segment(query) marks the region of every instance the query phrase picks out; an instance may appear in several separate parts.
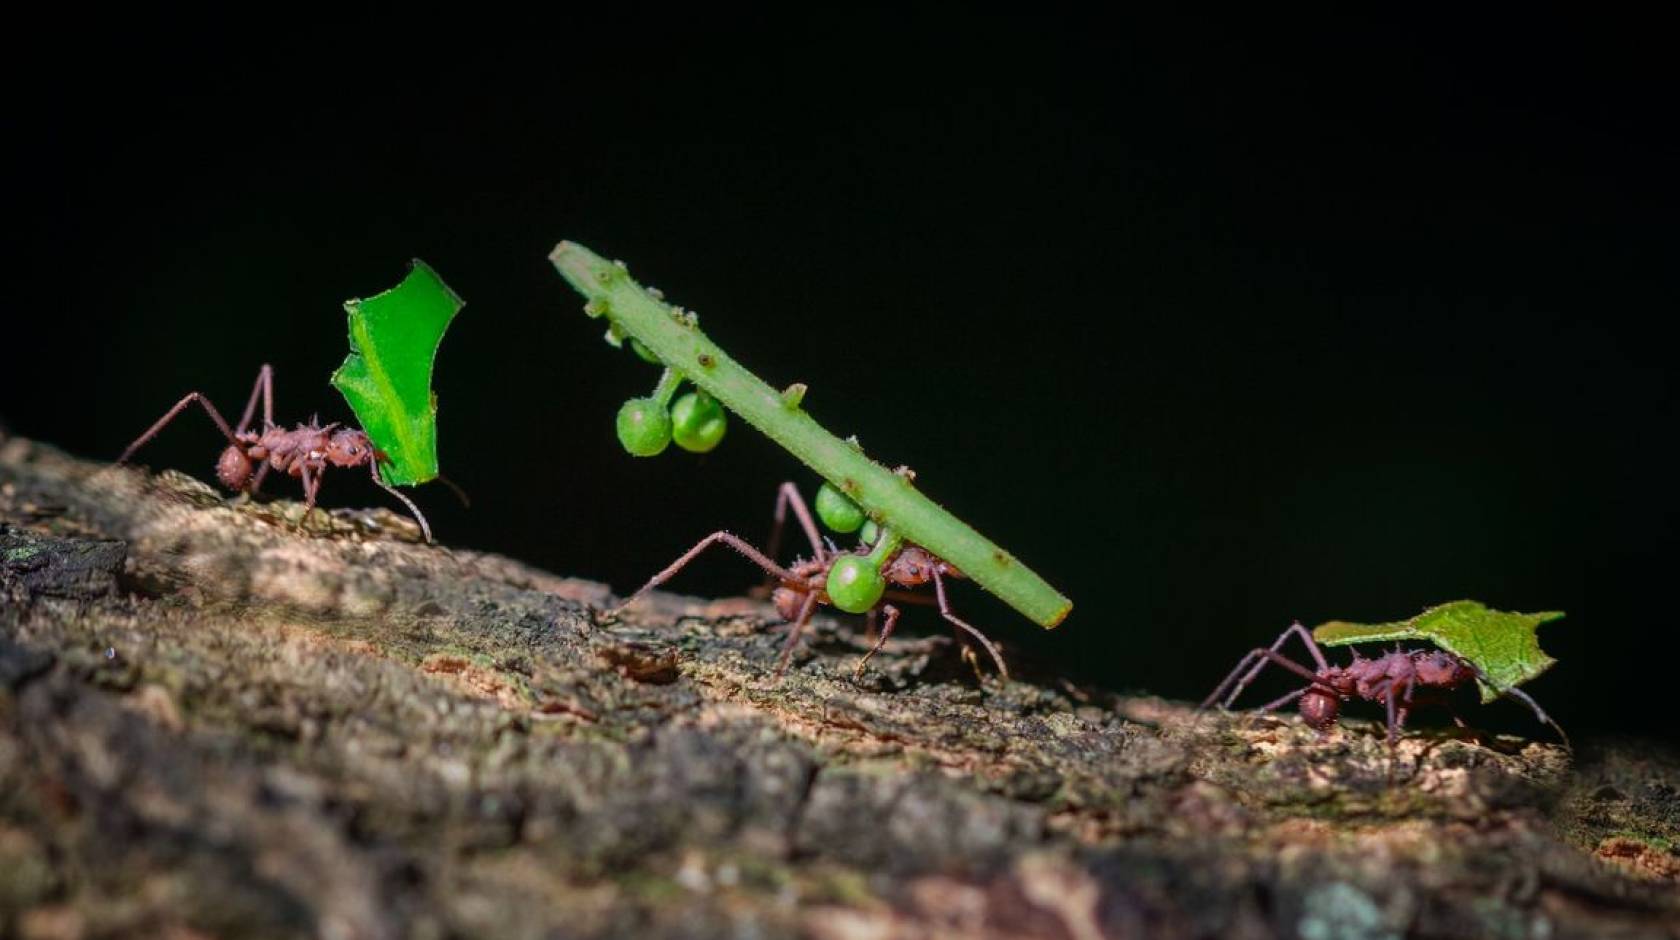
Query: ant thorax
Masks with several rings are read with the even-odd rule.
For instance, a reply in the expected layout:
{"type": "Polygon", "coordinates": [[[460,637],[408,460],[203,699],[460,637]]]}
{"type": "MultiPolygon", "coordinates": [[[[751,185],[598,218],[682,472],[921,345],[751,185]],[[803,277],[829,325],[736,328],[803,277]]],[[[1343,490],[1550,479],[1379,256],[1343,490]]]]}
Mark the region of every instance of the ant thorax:
{"type": "Polygon", "coordinates": [[[1457,657],[1439,650],[1395,651],[1370,660],[1355,654],[1354,660],[1346,667],[1330,669],[1325,678],[1341,692],[1375,700],[1390,685],[1451,689],[1470,681],[1475,675],[1474,670],[1457,657]]]}
{"type": "Polygon", "coordinates": [[[1318,730],[1326,730],[1338,719],[1341,700],[1356,697],[1373,701],[1382,699],[1391,688],[1417,689],[1437,693],[1456,688],[1475,678],[1475,670],[1457,656],[1438,650],[1395,651],[1376,658],[1365,658],[1356,652],[1352,661],[1346,667],[1334,666],[1319,671],[1318,675],[1324,686],[1311,686],[1300,698],[1299,709],[1308,725],[1318,730]]]}
{"type": "Polygon", "coordinates": [[[330,464],[341,467],[365,466],[376,458],[377,452],[364,432],[350,429],[339,429],[335,423],[323,427],[310,423],[289,430],[278,427],[270,427],[261,432],[244,432],[239,435],[246,455],[251,461],[267,461],[274,469],[296,476],[304,469],[319,470],[330,464]]]}
{"type": "Polygon", "coordinates": [[[274,469],[292,476],[300,476],[305,469],[317,472],[330,465],[347,468],[366,465],[379,458],[379,453],[363,430],[341,429],[336,423],[323,426],[310,422],[289,430],[274,425],[260,431],[243,431],[236,434],[237,443],[225,448],[217,463],[216,476],[229,490],[242,491],[250,483],[255,465],[265,462],[274,469]]]}

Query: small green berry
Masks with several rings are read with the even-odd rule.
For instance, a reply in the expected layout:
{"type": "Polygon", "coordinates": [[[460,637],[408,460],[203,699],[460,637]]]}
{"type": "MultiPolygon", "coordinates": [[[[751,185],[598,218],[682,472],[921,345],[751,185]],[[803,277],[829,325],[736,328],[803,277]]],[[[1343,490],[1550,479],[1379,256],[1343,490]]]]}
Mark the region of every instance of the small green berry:
{"type": "Polygon", "coordinates": [[[633,337],[629,339],[629,344],[633,352],[644,361],[650,364],[659,365],[661,363],[657,356],[643,344],[638,340],[633,337]]]}
{"type": "Polygon", "coordinates": [[[836,608],[849,613],[863,613],[873,608],[883,595],[886,587],[885,580],[867,557],[850,554],[842,554],[833,563],[826,582],[826,592],[836,608]]]}
{"type": "Polygon", "coordinates": [[[703,391],[686,393],[675,400],[671,408],[672,436],[679,446],[691,452],[704,453],[714,449],[723,437],[727,428],[727,418],[724,409],[713,397],[703,391]]]}
{"type": "Polygon", "coordinates": [[[873,546],[876,542],[880,533],[880,527],[872,520],[866,520],[863,524],[859,533],[862,544],[869,546],[873,546]]]}
{"type": "Polygon", "coordinates": [[[616,426],[619,439],[626,451],[635,456],[651,457],[660,454],[668,445],[672,436],[672,422],[663,405],[654,398],[633,398],[626,402],[618,412],[616,426]]]}
{"type": "Polygon", "coordinates": [[[825,525],[832,530],[841,533],[849,533],[858,530],[867,520],[867,516],[859,506],[849,498],[825,482],[819,490],[815,500],[816,513],[825,525]]]}

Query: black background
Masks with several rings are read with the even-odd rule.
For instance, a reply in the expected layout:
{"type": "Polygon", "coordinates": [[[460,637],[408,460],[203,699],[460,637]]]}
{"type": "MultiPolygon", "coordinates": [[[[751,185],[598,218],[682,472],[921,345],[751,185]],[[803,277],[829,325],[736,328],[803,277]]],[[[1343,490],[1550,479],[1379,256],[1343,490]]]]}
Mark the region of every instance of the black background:
{"type": "MultiPolygon", "coordinates": [[[[762,539],[777,482],[816,478],[740,422],[715,454],[630,459],[612,436],[615,408],[652,387],[652,369],[607,347],[544,257],[561,237],[589,244],[699,314],[711,337],[773,384],[806,381],[813,415],[889,464],[912,464],[924,490],[1034,567],[1077,602],[1065,626],[1047,634],[972,587],[958,590],[957,606],[1024,656],[1074,677],[1186,698],[1206,693],[1240,654],[1296,619],[1394,619],[1462,595],[1508,609],[1569,611],[1541,637],[1563,663],[1530,688],[1568,727],[1671,732],[1675,403],[1667,322],[1675,309],[1671,59],[1653,24],[1543,21],[1134,21],[840,13],[788,19],[714,11],[607,21],[580,13],[486,30],[398,11],[359,22],[134,22],[94,37],[69,24],[18,40],[7,73],[6,297],[0,341],[0,415],[14,431],[110,458],[183,392],[196,388],[236,411],[260,362],[276,365],[281,417],[349,417],[325,379],[345,353],[343,301],[394,285],[411,256],[426,258],[469,303],[442,346],[437,371],[442,467],[476,499],[464,512],[437,486],[417,494],[443,538],[629,588],[715,527],[762,539]]],[[[210,475],[217,435],[195,414],[150,446],[143,461],[210,475]]],[[[756,581],[744,562],[722,556],[674,586],[697,593],[731,594],[756,581]]],[[[333,474],[323,494],[329,506],[389,502],[356,474],[333,474]]],[[[1474,716],[1498,727],[1529,728],[1521,711],[1504,704],[1474,716]]]]}

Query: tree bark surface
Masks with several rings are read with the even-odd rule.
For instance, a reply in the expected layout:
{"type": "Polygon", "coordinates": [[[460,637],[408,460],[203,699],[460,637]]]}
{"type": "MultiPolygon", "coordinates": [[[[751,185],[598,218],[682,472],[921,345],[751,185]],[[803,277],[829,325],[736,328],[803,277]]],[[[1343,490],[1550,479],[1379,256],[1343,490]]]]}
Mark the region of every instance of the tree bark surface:
{"type": "Polygon", "coordinates": [[[657,595],[613,618],[608,588],[469,550],[422,545],[412,523],[385,510],[302,514],[296,502],[229,499],[190,477],[83,462],[28,439],[0,439],[0,936],[55,938],[132,936],[965,938],[1250,937],[1678,937],[1680,924],[1680,759],[1648,741],[1586,741],[1573,756],[1535,732],[1535,740],[1408,731],[1391,758],[1378,725],[1356,721],[1321,737],[1293,718],[1196,715],[1184,704],[1076,687],[1047,676],[980,679],[947,637],[895,639],[856,682],[852,669],[865,648],[851,626],[819,617],[783,680],[773,676],[782,634],[767,603],[657,595]]]}

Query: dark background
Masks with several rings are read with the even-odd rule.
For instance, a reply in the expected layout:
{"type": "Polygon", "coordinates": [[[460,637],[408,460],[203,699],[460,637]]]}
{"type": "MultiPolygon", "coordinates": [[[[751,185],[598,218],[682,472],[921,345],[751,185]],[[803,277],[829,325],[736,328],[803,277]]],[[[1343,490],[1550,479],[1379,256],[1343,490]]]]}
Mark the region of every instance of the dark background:
{"type": "MultiPolygon", "coordinates": [[[[394,285],[412,255],[427,259],[468,302],[437,362],[442,467],[476,499],[468,513],[437,486],[417,494],[443,539],[630,588],[715,527],[762,539],[777,482],[816,478],[739,421],[714,455],[630,459],[613,438],[615,408],[652,387],[653,369],[609,348],[544,257],[561,237],[587,243],[698,312],[711,337],[772,383],[808,382],[810,411],[887,463],[914,465],[923,489],[1038,570],[1077,602],[1065,626],[1046,634],[973,587],[958,589],[958,608],[1027,657],[1074,677],[1186,698],[1204,695],[1243,651],[1297,619],[1394,619],[1466,595],[1505,609],[1569,611],[1541,637],[1562,664],[1530,688],[1567,727],[1671,733],[1675,403],[1667,322],[1675,309],[1671,58],[1653,24],[1552,21],[1127,21],[842,15],[805,19],[710,13],[605,21],[579,15],[485,31],[398,13],[358,23],[135,22],[98,37],[65,26],[20,40],[7,68],[6,299],[0,345],[0,416],[15,431],[109,459],[180,395],[195,387],[237,412],[260,362],[275,364],[283,419],[349,417],[326,378],[346,352],[342,301],[394,285]]],[[[144,451],[144,463],[210,475],[218,436],[194,413],[144,451]]],[[[673,586],[696,593],[733,594],[756,580],[744,562],[723,556],[673,586]]],[[[389,503],[355,473],[328,476],[328,505],[389,503]]],[[[1472,716],[1497,727],[1532,727],[1513,705],[1472,716]]]]}

